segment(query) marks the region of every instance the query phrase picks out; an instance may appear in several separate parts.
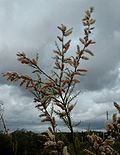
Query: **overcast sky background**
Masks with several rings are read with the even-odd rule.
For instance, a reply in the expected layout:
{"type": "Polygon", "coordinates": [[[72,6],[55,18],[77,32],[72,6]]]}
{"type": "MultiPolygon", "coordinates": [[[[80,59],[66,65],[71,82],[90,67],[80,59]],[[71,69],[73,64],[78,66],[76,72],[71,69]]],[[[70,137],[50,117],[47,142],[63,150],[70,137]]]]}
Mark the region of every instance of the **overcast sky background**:
{"type": "MultiPolygon", "coordinates": [[[[82,25],[81,20],[84,15],[84,11],[91,6],[95,7],[94,16],[97,21],[95,25],[96,28],[93,35],[97,43],[94,47],[94,51],[95,57],[90,58],[90,60],[83,65],[89,70],[86,76],[81,79],[81,83],[78,88],[82,91],[78,98],[78,103],[74,112],[73,117],[75,121],[86,121],[88,122],[95,121],[101,122],[101,120],[105,120],[105,113],[108,109],[110,116],[114,112],[113,101],[120,102],[120,31],[120,0],[57,0],[0,0],[0,73],[13,70],[20,72],[27,72],[29,68],[20,65],[16,58],[16,53],[20,51],[24,51],[31,57],[38,52],[39,54],[41,66],[46,70],[52,62],[51,56],[53,56],[52,50],[55,48],[54,42],[58,33],[57,29],[56,27],[62,23],[70,27],[73,27],[72,42],[73,44],[78,41],[82,31],[82,25]]],[[[47,127],[43,127],[38,116],[39,114],[38,110],[34,108],[33,98],[25,91],[19,87],[8,82],[1,76],[0,79],[0,98],[4,103],[4,110],[5,108],[4,116],[8,127],[11,130],[19,128],[24,128],[34,130],[40,130],[47,127]]],[[[95,126],[99,126],[97,122],[95,126]]],[[[71,51],[72,54],[75,51],[71,51]]]]}

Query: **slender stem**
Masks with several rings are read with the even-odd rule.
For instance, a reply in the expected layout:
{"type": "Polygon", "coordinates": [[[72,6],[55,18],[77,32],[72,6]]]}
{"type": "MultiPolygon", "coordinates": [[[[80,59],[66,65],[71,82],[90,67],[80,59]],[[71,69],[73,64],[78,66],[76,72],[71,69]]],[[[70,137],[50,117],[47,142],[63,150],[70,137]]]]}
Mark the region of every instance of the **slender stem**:
{"type": "Polygon", "coordinates": [[[42,73],[49,79],[53,81],[54,82],[56,81],[47,74],[37,65],[36,64],[36,68],[42,73]]]}
{"type": "Polygon", "coordinates": [[[70,113],[66,110],[68,109],[65,110],[66,112],[69,124],[69,128],[71,132],[72,143],[73,145],[75,155],[77,155],[77,151],[74,138],[74,133],[72,124],[70,116],[70,113]]]}
{"type": "Polygon", "coordinates": [[[64,64],[64,55],[63,51],[64,47],[64,35],[62,33],[62,55],[61,66],[60,79],[59,84],[61,87],[61,79],[62,81],[64,67],[62,67],[64,64]]]}

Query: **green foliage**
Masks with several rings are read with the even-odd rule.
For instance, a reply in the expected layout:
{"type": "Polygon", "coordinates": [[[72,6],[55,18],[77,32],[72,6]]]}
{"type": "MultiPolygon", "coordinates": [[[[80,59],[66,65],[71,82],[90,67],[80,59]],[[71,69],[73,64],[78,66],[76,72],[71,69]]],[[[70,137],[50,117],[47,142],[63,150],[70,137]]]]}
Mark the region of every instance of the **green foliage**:
{"type": "Polygon", "coordinates": [[[7,134],[1,133],[0,134],[0,154],[3,155],[13,155],[13,152],[12,147],[11,136],[10,138],[7,134]]]}
{"type": "MultiPolygon", "coordinates": [[[[31,132],[32,131],[21,130],[17,130],[9,135],[9,136],[5,134],[0,134],[0,154],[3,155],[14,155],[12,154],[19,155],[48,155],[48,150],[45,150],[44,147],[45,140],[43,136],[42,137],[43,133],[39,134],[31,132]],[[16,146],[16,152],[15,150],[13,151],[14,144],[18,144],[16,146]]],[[[84,153],[84,149],[89,148],[90,146],[90,145],[86,138],[87,132],[80,132],[82,133],[77,132],[79,133],[74,133],[75,138],[75,142],[77,150],[77,152],[79,155],[83,155],[84,153]]],[[[64,141],[65,145],[68,146],[68,149],[71,154],[74,154],[74,149],[72,143],[71,145],[70,133],[56,133],[56,138],[61,140],[64,141]]],[[[112,147],[119,153],[120,153],[120,142],[115,142],[112,147]]],[[[92,135],[92,133],[96,134],[102,138],[102,132],[91,132],[92,135]]]]}
{"type": "Polygon", "coordinates": [[[30,131],[29,132],[27,131],[22,130],[20,131],[16,131],[13,133],[12,134],[12,139],[13,143],[17,143],[17,155],[27,154],[32,155],[40,154],[40,152],[43,148],[43,142],[40,140],[43,140],[39,137],[41,136],[30,131]]]}

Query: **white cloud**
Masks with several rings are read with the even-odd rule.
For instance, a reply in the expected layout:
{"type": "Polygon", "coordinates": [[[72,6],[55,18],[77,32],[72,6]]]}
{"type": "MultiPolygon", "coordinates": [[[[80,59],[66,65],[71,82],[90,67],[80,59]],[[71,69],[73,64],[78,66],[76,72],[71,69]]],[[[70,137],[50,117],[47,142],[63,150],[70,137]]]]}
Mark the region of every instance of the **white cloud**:
{"type": "MultiPolygon", "coordinates": [[[[1,85],[0,88],[0,98],[4,103],[4,110],[5,108],[4,115],[5,119],[8,124],[8,129],[10,125],[10,129],[24,128],[28,129],[29,127],[32,130],[40,130],[41,132],[40,127],[43,131],[44,128],[46,131],[44,124],[40,124],[39,112],[35,107],[34,103],[32,102],[33,98],[28,96],[24,96],[20,89],[19,88],[15,86],[5,85],[1,85]]],[[[101,120],[105,121],[106,117],[106,111],[108,111],[110,116],[109,115],[109,119],[116,111],[113,105],[113,101],[115,101],[120,102],[120,98],[119,96],[120,92],[120,88],[116,86],[112,89],[111,90],[105,89],[98,91],[87,91],[80,93],[80,94],[77,98],[78,103],[73,111],[72,115],[73,121],[77,122],[78,121],[86,122],[87,121],[91,121],[96,122],[101,120]]],[[[58,118],[57,121],[59,121],[58,118]]],[[[60,127],[62,130],[61,126],[60,127]]]]}
{"type": "Polygon", "coordinates": [[[108,111],[111,117],[113,113],[116,112],[115,107],[114,109],[113,102],[115,101],[119,103],[120,102],[120,98],[119,96],[120,92],[120,88],[116,87],[110,90],[108,89],[103,89],[99,91],[87,91],[80,94],[77,98],[78,103],[77,104],[74,110],[73,116],[73,120],[76,121],[95,120],[93,121],[100,120],[105,120],[106,118],[106,111],[108,111]]]}
{"type": "Polygon", "coordinates": [[[33,98],[32,98],[28,96],[24,96],[20,89],[19,88],[15,86],[5,85],[0,85],[0,100],[3,101],[4,105],[4,115],[6,122],[11,122],[11,124],[15,122],[20,123],[18,124],[27,123],[38,122],[38,117],[39,113],[37,109],[35,108],[35,104],[33,102],[33,98]]]}

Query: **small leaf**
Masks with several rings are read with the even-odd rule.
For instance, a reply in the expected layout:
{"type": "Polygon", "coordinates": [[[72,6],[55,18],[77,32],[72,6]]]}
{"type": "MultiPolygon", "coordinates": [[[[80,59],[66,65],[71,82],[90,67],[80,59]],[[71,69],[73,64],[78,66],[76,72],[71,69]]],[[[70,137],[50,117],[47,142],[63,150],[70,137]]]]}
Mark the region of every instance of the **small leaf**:
{"type": "Polygon", "coordinates": [[[62,30],[65,31],[66,30],[66,26],[63,24],[61,24],[62,30]]]}
{"type": "Polygon", "coordinates": [[[32,62],[33,64],[37,65],[37,62],[33,57],[32,62]]]}
{"type": "Polygon", "coordinates": [[[90,30],[92,30],[96,27],[91,27],[90,30]]]}
{"type": "Polygon", "coordinates": [[[21,87],[26,81],[27,80],[23,80],[20,84],[21,87]]]}
{"type": "Polygon", "coordinates": [[[85,69],[79,69],[76,71],[83,72],[87,72],[87,70],[85,69]]]}
{"type": "Polygon", "coordinates": [[[70,29],[66,31],[65,30],[64,36],[69,36],[72,32],[73,28],[70,29]]]}
{"type": "Polygon", "coordinates": [[[88,29],[86,27],[84,30],[85,35],[88,36],[88,29]]]}
{"type": "Polygon", "coordinates": [[[80,48],[79,44],[78,46],[77,44],[77,52],[80,53],[81,53],[80,48]]]}
{"type": "Polygon", "coordinates": [[[25,59],[20,60],[20,58],[19,61],[21,61],[22,64],[29,64],[31,62],[29,60],[25,59]]]}
{"type": "Polygon", "coordinates": [[[68,107],[68,111],[71,112],[75,106],[75,103],[74,105],[72,104],[68,107]]]}
{"type": "Polygon", "coordinates": [[[25,57],[26,57],[26,54],[24,52],[20,53],[22,52],[18,52],[16,55],[19,57],[22,57],[20,56],[25,57]]]}
{"type": "Polygon", "coordinates": [[[89,58],[85,56],[80,57],[85,60],[89,60],[89,58]]]}
{"type": "Polygon", "coordinates": [[[56,66],[54,66],[58,69],[61,69],[60,63],[56,62],[55,63],[56,66]]]}
{"type": "Polygon", "coordinates": [[[58,29],[62,31],[63,31],[62,27],[58,26],[57,27],[58,29]]]}
{"type": "Polygon", "coordinates": [[[63,47],[65,50],[65,52],[69,49],[71,40],[68,41],[68,42],[63,45],[63,47]]]}
{"type": "Polygon", "coordinates": [[[117,114],[113,114],[112,119],[113,124],[117,124],[117,114]]]}
{"type": "Polygon", "coordinates": [[[81,22],[84,24],[82,25],[87,26],[88,25],[88,21],[85,20],[81,22]]]}
{"type": "Polygon", "coordinates": [[[85,42],[89,41],[88,40],[88,35],[84,37],[85,42]]]}
{"type": "Polygon", "coordinates": [[[94,54],[88,49],[83,50],[88,53],[92,56],[94,56],[94,54]]]}
{"type": "Polygon", "coordinates": [[[90,45],[91,44],[95,44],[96,42],[95,41],[91,41],[90,45]]]}
{"type": "Polygon", "coordinates": [[[120,105],[115,102],[114,103],[115,108],[116,107],[119,112],[120,112],[120,105]]]}
{"type": "Polygon", "coordinates": [[[30,83],[30,82],[29,80],[26,84],[26,89],[29,87],[30,83]]]}
{"type": "Polygon", "coordinates": [[[66,108],[61,104],[62,103],[57,102],[55,104],[63,110],[66,108]]]}
{"type": "Polygon", "coordinates": [[[75,83],[80,83],[80,80],[74,79],[71,81],[75,83]]]}
{"type": "Polygon", "coordinates": [[[85,12],[88,17],[90,17],[90,15],[91,15],[89,10],[88,10],[85,12]]]}
{"type": "Polygon", "coordinates": [[[53,51],[54,53],[60,56],[62,56],[62,53],[60,51],[54,50],[53,51]]]}
{"type": "Polygon", "coordinates": [[[41,122],[50,121],[50,119],[51,118],[47,117],[42,120],[41,121],[41,122]]]}
{"type": "Polygon", "coordinates": [[[21,78],[27,80],[32,80],[30,76],[28,75],[22,75],[21,78]]]}
{"type": "Polygon", "coordinates": [[[58,41],[61,41],[62,43],[63,40],[64,39],[59,36],[56,37],[60,40],[58,41]]]}
{"type": "Polygon", "coordinates": [[[41,72],[37,69],[38,70],[35,70],[31,73],[39,73],[41,72]]]}
{"type": "Polygon", "coordinates": [[[80,39],[81,43],[85,45],[85,43],[84,39],[80,38],[79,41],[80,39]]]}
{"type": "Polygon", "coordinates": [[[61,23],[61,27],[59,26],[56,27],[63,32],[66,30],[66,26],[62,24],[61,23]]]}
{"type": "Polygon", "coordinates": [[[35,58],[38,63],[39,56],[38,52],[37,54],[36,52],[36,58],[35,58]]]}
{"type": "Polygon", "coordinates": [[[94,11],[94,7],[90,7],[90,12],[92,13],[94,11]]]}
{"type": "MultiPolygon", "coordinates": [[[[39,117],[45,117],[47,115],[44,113],[42,114],[40,114],[39,117]]],[[[37,105],[37,107],[40,106],[42,105],[37,105]]]]}
{"type": "Polygon", "coordinates": [[[81,73],[76,71],[77,72],[72,73],[75,75],[81,75],[81,73]]]}
{"type": "Polygon", "coordinates": [[[56,114],[61,118],[65,116],[66,116],[66,112],[55,111],[54,109],[55,114],[56,114]]]}
{"type": "Polygon", "coordinates": [[[91,25],[95,23],[97,21],[94,19],[90,19],[89,23],[91,24],[91,25]]]}

